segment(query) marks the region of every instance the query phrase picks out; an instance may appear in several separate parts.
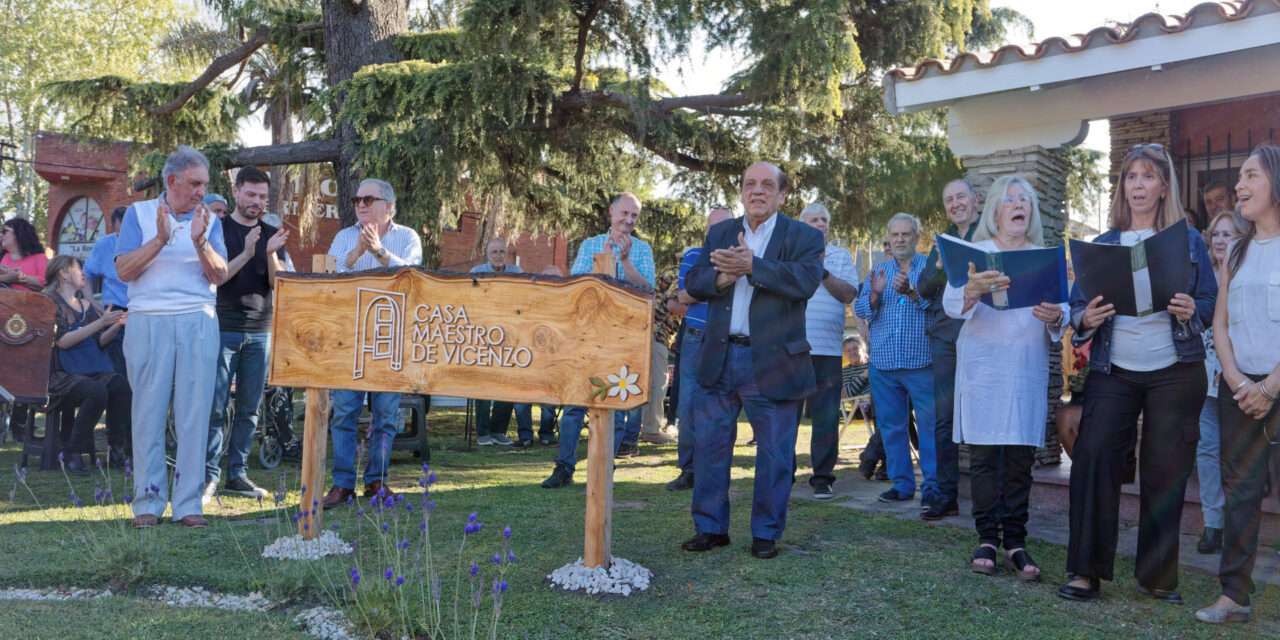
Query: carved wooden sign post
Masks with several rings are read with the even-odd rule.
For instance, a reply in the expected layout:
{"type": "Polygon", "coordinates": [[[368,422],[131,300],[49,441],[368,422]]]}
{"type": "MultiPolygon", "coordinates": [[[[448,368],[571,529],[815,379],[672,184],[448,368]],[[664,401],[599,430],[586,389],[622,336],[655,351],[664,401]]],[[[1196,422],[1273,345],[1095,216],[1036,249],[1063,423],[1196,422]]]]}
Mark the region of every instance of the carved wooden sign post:
{"type": "Polygon", "coordinates": [[[592,275],[567,279],[526,275],[436,274],[412,267],[393,270],[347,274],[281,274],[276,282],[270,384],[308,389],[305,420],[300,531],[306,540],[319,535],[321,512],[317,505],[324,488],[329,388],[477,397],[511,402],[585,406],[591,412],[584,561],[590,566],[607,566],[610,562],[613,432],[612,409],[631,409],[647,402],[652,334],[651,296],[592,275]]]}

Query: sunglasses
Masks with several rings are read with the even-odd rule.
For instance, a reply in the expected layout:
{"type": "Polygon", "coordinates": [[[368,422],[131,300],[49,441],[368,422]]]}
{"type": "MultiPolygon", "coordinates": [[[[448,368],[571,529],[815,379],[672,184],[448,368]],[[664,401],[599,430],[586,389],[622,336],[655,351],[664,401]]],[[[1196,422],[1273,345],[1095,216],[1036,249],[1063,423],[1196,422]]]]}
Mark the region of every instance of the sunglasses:
{"type": "Polygon", "coordinates": [[[372,206],[373,202],[387,201],[383,198],[372,196],[356,196],[351,198],[352,206],[366,206],[364,207],[372,206]]]}

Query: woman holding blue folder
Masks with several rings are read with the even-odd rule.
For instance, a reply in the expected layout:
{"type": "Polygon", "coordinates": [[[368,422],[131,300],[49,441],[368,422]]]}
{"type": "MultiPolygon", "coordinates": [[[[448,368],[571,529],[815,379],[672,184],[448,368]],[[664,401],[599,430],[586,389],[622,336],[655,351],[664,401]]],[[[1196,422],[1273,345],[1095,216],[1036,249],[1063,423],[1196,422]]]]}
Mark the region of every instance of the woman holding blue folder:
{"type": "MultiPolygon", "coordinates": [[[[960,287],[948,285],[943,296],[943,308],[949,317],[965,320],[957,339],[953,441],[969,445],[973,514],[980,542],[971,559],[972,571],[990,576],[997,572],[997,551],[1003,543],[1008,563],[1022,581],[1039,581],[1041,571],[1024,548],[1035,450],[1043,445],[1048,408],[1046,393],[1049,371],[1049,344],[1061,339],[1068,313],[1067,305],[1043,302],[1036,306],[1000,310],[980,302],[984,296],[1006,290],[1011,280],[997,270],[978,272],[970,262],[968,282],[960,287]]],[[[1032,186],[1021,176],[1007,176],[997,179],[989,191],[972,241],[980,248],[1000,252],[1033,249],[1043,245],[1043,232],[1037,196],[1032,186]]]]}
{"type": "MultiPolygon", "coordinates": [[[[1143,431],[1138,459],[1140,492],[1139,529],[1135,574],[1139,593],[1168,603],[1183,602],[1177,590],[1180,523],[1186,484],[1195,463],[1200,411],[1206,391],[1205,350],[1201,335],[1211,323],[1217,288],[1206,246],[1199,233],[1187,226],[1188,283],[1161,310],[1141,316],[1118,315],[1114,306],[1100,296],[1087,300],[1077,280],[1070,299],[1076,342],[1093,339],[1089,374],[1085,383],[1085,404],[1072,459],[1070,487],[1070,536],[1067,565],[1070,580],[1057,591],[1062,598],[1083,601],[1098,599],[1101,580],[1112,580],[1119,522],[1119,499],[1127,457],[1137,444],[1139,415],[1143,431]]],[[[1123,160],[1111,208],[1110,228],[1094,242],[1133,246],[1185,218],[1170,157],[1160,144],[1141,144],[1130,149],[1123,160]]]]}

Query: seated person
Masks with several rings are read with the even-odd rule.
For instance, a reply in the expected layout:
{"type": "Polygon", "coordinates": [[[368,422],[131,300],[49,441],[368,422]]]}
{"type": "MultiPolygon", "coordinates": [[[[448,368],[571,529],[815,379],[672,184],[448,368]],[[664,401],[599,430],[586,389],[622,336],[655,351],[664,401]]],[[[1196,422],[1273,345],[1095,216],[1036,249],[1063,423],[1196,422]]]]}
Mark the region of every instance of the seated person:
{"type": "Polygon", "coordinates": [[[64,439],[60,457],[68,473],[82,474],[89,472],[81,455],[92,451],[93,430],[106,410],[108,426],[109,461],[120,466],[129,455],[130,432],[131,392],[127,380],[115,372],[113,364],[103,346],[117,339],[126,321],[127,314],[113,308],[102,310],[82,293],[85,283],[80,261],[73,256],[61,255],[50,260],[46,274],[46,293],[57,305],[55,340],[50,382],[50,396],[61,396],[63,411],[76,411],[71,436],[64,439]]]}

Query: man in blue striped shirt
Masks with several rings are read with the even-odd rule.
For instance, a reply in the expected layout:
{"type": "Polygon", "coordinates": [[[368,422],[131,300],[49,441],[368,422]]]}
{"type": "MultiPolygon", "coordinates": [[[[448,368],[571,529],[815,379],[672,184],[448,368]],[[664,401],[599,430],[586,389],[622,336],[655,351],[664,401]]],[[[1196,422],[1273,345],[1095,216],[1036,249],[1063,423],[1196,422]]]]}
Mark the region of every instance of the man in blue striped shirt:
{"type": "Polygon", "coordinates": [[[919,220],[911,214],[897,213],[887,224],[887,237],[893,259],[874,267],[864,283],[854,308],[856,315],[868,321],[870,334],[871,392],[879,429],[884,443],[887,467],[893,486],[878,498],[883,502],[908,501],[915,495],[915,481],[909,449],[908,426],[909,412],[914,408],[919,429],[919,458],[923,478],[922,505],[927,506],[938,500],[934,435],[934,383],[932,374],[930,345],[926,333],[928,300],[918,293],[917,285],[928,260],[915,250],[922,230],[919,220]]]}
{"type": "MultiPolygon", "coordinates": [[[[696,369],[706,324],[707,312],[707,303],[695,299],[687,293],[685,281],[688,273],[702,255],[702,246],[688,248],[682,256],[678,271],[677,298],[678,302],[687,306],[681,331],[677,338],[678,356],[674,375],[676,387],[676,409],[678,436],[677,442],[679,475],[667,484],[666,489],[674,491],[692,489],[694,480],[693,455],[692,397],[697,383],[696,369]]],[[[724,207],[715,207],[708,213],[706,228],[733,217],[732,211],[724,207]]]]}
{"type": "MultiPolygon", "coordinates": [[[[641,209],[641,203],[633,193],[622,193],[609,205],[610,227],[609,232],[582,240],[571,268],[571,277],[593,273],[594,257],[597,253],[612,253],[614,257],[614,276],[636,286],[651,291],[655,285],[655,268],[652,251],[649,244],[633,235],[641,209]]],[[[585,411],[584,407],[566,407],[560,422],[560,447],[553,473],[540,485],[545,488],[558,488],[571,483],[577,459],[577,450],[585,411]]],[[[643,406],[629,411],[615,411],[615,450],[625,443],[634,445],[638,439],[643,406]]]]}

